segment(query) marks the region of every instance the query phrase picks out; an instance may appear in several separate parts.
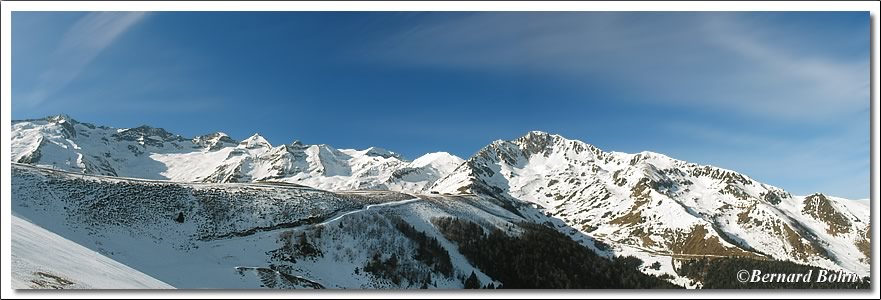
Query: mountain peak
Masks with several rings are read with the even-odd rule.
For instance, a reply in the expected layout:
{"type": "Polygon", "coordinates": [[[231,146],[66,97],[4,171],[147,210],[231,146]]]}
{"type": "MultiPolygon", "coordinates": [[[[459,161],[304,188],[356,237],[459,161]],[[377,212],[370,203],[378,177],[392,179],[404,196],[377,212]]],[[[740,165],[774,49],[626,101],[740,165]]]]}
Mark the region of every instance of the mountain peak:
{"type": "Polygon", "coordinates": [[[410,166],[419,167],[436,163],[443,163],[459,165],[464,161],[463,159],[451,154],[447,152],[435,152],[426,154],[414,160],[410,166]]]}
{"type": "Polygon", "coordinates": [[[557,134],[551,134],[540,131],[530,131],[525,135],[511,142],[530,153],[547,153],[555,151],[554,148],[558,148],[559,144],[570,141],[557,134]]]}
{"type": "Polygon", "coordinates": [[[397,158],[401,158],[399,154],[392,152],[382,148],[376,147],[371,147],[366,150],[365,155],[372,156],[377,156],[385,158],[395,157],[397,158]]]}
{"type": "Polygon", "coordinates": [[[822,194],[824,193],[816,192],[818,193],[814,193],[804,197],[807,199],[826,199],[826,195],[822,194]]]}
{"type": "Polygon", "coordinates": [[[271,144],[263,137],[258,133],[256,133],[241,142],[238,144],[245,146],[250,149],[250,148],[265,147],[271,147],[271,144]]]}
{"type": "Polygon", "coordinates": [[[132,141],[136,141],[140,139],[152,139],[166,141],[180,141],[185,140],[180,135],[176,135],[169,132],[162,128],[155,128],[147,125],[143,125],[138,127],[125,129],[121,129],[115,134],[113,136],[120,140],[132,141]]]}
{"type": "Polygon", "coordinates": [[[217,150],[225,146],[223,144],[237,144],[238,142],[229,137],[226,133],[222,132],[216,132],[210,134],[194,137],[192,140],[193,143],[200,146],[209,148],[211,150],[217,150]]]}
{"type": "Polygon", "coordinates": [[[527,133],[526,136],[545,136],[552,135],[548,133],[543,131],[536,130],[532,130],[527,133]]]}
{"type": "Polygon", "coordinates": [[[155,128],[148,125],[142,125],[137,127],[127,129],[130,130],[148,130],[157,129],[165,131],[161,128],[155,128]]]}
{"type": "Polygon", "coordinates": [[[193,137],[196,139],[200,139],[204,140],[209,139],[230,139],[229,135],[223,132],[215,132],[209,134],[193,137]]]}
{"type": "Polygon", "coordinates": [[[639,160],[646,159],[661,159],[676,160],[666,155],[660,153],[649,151],[642,151],[638,153],[633,155],[633,156],[639,160]]]}
{"type": "Polygon", "coordinates": [[[242,141],[260,140],[266,140],[258,133],[254,133],[254,134],[250,136],[244,140],[242,141]]]}
{"type": "Polygon", "coordinates": [[[534,131],[530,131],[523,137],[530,138],[539,138],[537,137],[543,138],[547,138],[552,137],[561,138],[563,137],[557,134],[554,134],[542,131],[532,130],[534,131]]]}
{"type": "Polygon", "coordinates": [[[541,131],[529,131],[528,133],[513,141],[514,142],[520,144],[527,141],[546,141],[561,140],[566,139],[561,136],[557,134],[553,134],[541,131]]]}
{"type": "Polygon", "coordinates": [[[289,147],[287,148],[294,149],[305,149],[309,147],[310,146],[303,143],[299,140],[295,140],[287,146],[289,147]]]}
{"type": "Polygon", "coordinates": [[[55,122],[59,123],[68,122],[76,123],[78,122],[68,115],[63,113],[57,115],[46,117],[46,121],[47,120],[51,122],[55,122]]]}

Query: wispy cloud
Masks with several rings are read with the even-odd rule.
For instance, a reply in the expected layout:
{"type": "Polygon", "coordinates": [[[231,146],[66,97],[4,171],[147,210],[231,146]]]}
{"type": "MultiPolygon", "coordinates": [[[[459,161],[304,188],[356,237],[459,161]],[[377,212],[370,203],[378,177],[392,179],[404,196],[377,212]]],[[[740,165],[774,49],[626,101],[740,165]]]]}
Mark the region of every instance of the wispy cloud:
{"type": "Polygon", "coordinates": [[[795,45],[784,45],[778,41],[807,33],[776,30],[774,24],[764,24],[734,13],[582,13],[575,12],[533,13],[477,13],[460,17],[431,19],[378,43],[372,53],[386,62],[428,67],[523,72],[541,72],[575,81],[598,81],[623,86],[625,90],[636,91],[642,101],[670,103],[791,120],[806,118],[830,120],[868,108],[869,77],[868,56],[842,58],[829,55],[815,55],[801,50],[815,47],[818,41],[811,40],[795,45]]]}
{"type": "Polygon", "coordinates": [[[737,68],[733,74],[723,75],[731,88],[717,97],[730,107],[736,106],[753,113],[779,117],[795,118],[838,117],[867,109],[869,105],[869,55],[847,59],[836,57],[804,54],[797,48],[823,46],[804,42],[797,47],[786,48],[774,43],[771,39],[785,39],[787,34],[799,33],[776,32],[767,28],[773,25],[743,21],[734,14],[704,18],[702,27],[708,40],[719,46],[721,50],[728,51],[736,62],[749,66],[737,68]]]}
{"type": "Polygon", "coordinates": [[[88,65],[115,41],[134,25],[145,18],[147,14],[143,12],[94,12],[86,15],[78,20],[64,35],[58,44],[56,49],[46,57],[48,68],[43,71],[37,79],[33,90],[26,94],[23,99],[19,99],[21,103],[31,106],[39,105],[50,98],[77,78],[88,65]]]}

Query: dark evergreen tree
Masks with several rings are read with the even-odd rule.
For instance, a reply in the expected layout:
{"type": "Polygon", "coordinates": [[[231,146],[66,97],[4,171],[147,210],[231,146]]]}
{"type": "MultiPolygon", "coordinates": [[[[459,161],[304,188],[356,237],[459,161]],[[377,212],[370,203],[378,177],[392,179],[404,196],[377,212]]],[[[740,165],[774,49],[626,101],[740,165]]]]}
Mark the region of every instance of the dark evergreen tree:
{"type": "Polygon", "coordinates": [[[309,241],[307,236],[305,232],[301,232],[298,238],[298,245],[297,247],[300,255],[304,257],[309,257],[320,256],[321,254],[320,250],[313,246],[309,241]]]}
{"type": "Polygon", "coordinates": [[[642,260],[636,257],[632,256],[626,256],[622,257],[618,257],[616,261],[620,264],[625,268],[638,270],[641,266],[642,266],[643,262],[642,260]]]}
{"type": "Polygon", "coordinates": [[[480,289],[481,285],[479,280],[473,270],[471,274],[464,282],[464,288],[467,289],[480,289]]]}

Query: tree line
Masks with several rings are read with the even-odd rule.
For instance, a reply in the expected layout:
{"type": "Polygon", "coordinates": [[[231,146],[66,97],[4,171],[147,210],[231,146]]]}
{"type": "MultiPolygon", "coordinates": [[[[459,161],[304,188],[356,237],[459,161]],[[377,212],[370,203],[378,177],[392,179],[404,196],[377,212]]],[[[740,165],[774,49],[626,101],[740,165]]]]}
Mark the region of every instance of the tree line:
{"type": "Polygon", "coordinates": [[[509,235],[500,229],[495,229],[488,233],[478,224],[456,218],[433,218],[433,223],[439,228],[446,238],[457,243],[459,250],[473,264],[489,276],[501,282],[501,288],[534,289],[567,289],[612,288],[620,289],[674,288],[678,287],[655,276],[645,274],[637,270],[642,263],[638,258],[610,260],[600,256],[557,230],[542,225],[530,223],[518,223],[522,233],[518,235],[509,235]]]}

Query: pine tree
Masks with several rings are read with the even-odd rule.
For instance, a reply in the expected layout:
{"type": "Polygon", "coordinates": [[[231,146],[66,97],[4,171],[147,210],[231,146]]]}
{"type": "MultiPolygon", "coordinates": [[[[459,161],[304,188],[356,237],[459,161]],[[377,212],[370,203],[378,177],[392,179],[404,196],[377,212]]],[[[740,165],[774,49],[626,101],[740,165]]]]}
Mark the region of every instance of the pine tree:
{"type": "Polygon", "coordinates": [[[473,270],[471,274],[464,282],[464,288],[467,289],[480,289],[481,285],[479,280],[473,270]]]}

